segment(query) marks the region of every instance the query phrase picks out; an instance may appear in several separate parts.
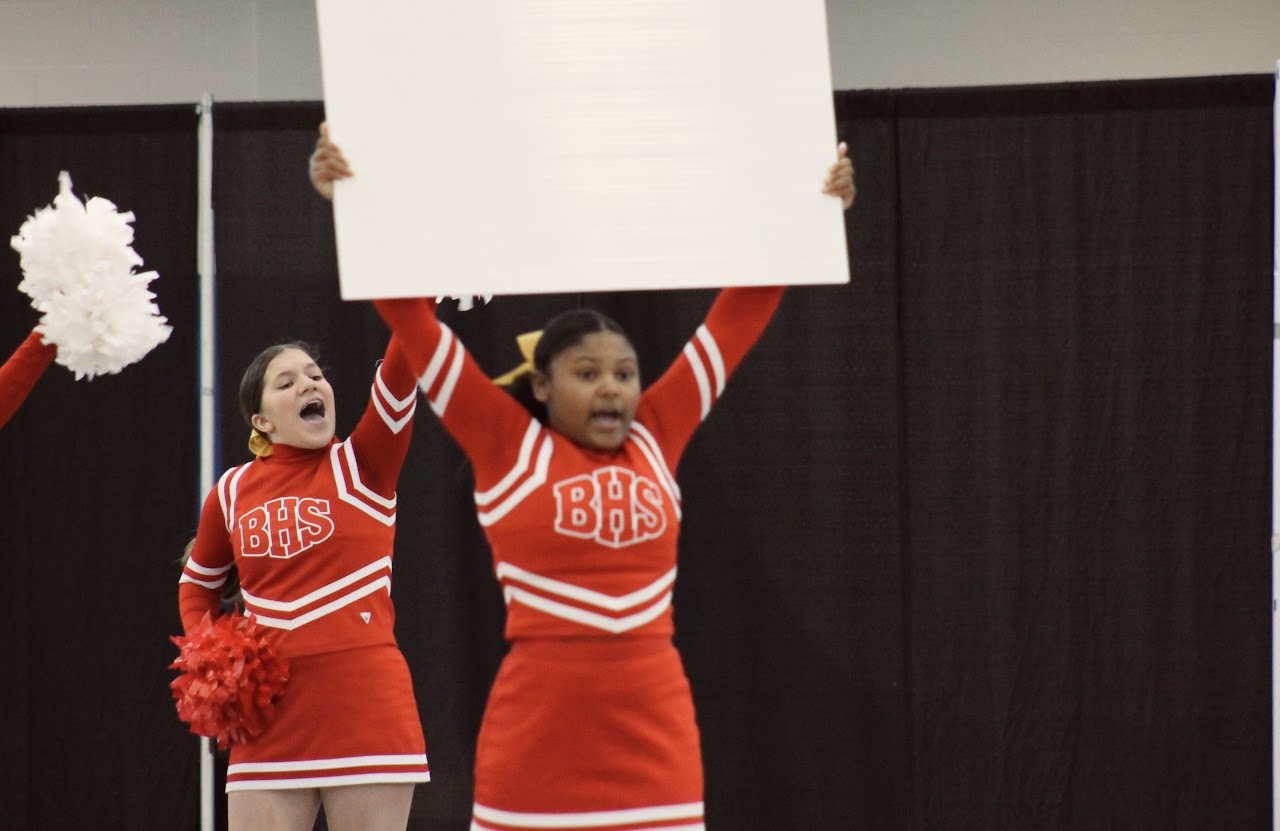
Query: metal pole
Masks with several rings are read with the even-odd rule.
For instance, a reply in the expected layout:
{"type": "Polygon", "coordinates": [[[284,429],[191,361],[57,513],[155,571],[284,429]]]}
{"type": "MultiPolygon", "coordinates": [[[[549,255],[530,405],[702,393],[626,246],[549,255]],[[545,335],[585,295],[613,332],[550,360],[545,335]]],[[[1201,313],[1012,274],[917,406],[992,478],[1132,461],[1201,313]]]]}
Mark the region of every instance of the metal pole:
{"type": "MultiPolygon", "coordinates": [[[[215,404],[216,384],[216,335],[214,325],[214,300],[215,271],[213,235],[212,182],[213,148],[213,98],[205,92],[197,109],[199,115],[198,138],[198,209],[197,248],[199,287],[198,387],[199,405],[200,455],[197,512],[215,481],[217,417],[215,404]]],[[[215,798],[212,746],[208,738],[200,738],[200,763],[201,831],[213,831],[215,798]]]]}
{"type": "Polygon", "coordinates": [[[1271,537],[1273,598],[1272,621],[1272,716],[1271,725],[1272,747],[1272,823],[1273,831],[1280,831],[1280,738],[1277,733],[1277,727],[1280,723],[1280,653],[1276,652],[1280,640],[1280,617],[1277,610],[1277,601],[1280,597],[1280,562],[1277,558],[1280,547],[1280,407],[1276,406],[1280,399],[1280,61],[1276,63],[1276,92],[1273,100],[1274,112],[1273,145],[1275,155],[1274,218],[1275,223],[1273,265],[1273,379],[1272,402],[1273,435],[1272,440],[1272,533],[1271,537]]]}

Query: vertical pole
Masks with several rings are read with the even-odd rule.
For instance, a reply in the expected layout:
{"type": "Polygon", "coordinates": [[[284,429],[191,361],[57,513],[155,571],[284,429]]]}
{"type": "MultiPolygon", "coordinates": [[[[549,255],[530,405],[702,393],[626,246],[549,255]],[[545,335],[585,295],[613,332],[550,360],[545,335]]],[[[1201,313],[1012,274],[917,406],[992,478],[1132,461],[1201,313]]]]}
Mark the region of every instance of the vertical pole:
{"type": "MultiPolygon", "coordinates": [[[[197,513],[215,479],[217,419],[215,403],[216,383],[216,334],[214,326],[214,300],[215,270],[213,240],[212,179],[213,149],[213,98],[206,92],[199,103],[197,191],[198,202],[197,250],[199,289],[198,377],[200,450],[197,513]]],[[[209,739],[201,737],[199,745],[200,768],[201,831],[213,831],[215,806],[213,755],[209,739]]]]}
{"type": "Polygon", "coordinates": [[[1280,721],[1280,654],[1277,650],[1280,639],[1280,614],[1277,603],[1280,598],[1280,491],[1280,389],[1280,61],[1276,62],[1276,92],[1273,101],[1274,108],[1273,147],[1275,158],[1274,213],[1275,229],[1273,233],[1273,363],[1272,416],[1273,423],[1272,446],[1272,511],[1271,558],[1273,605],[1272,612],[1272,714],[1271,725],[1272,747],[1272,831],[1280,831],[1280,734],[1276,733],[1280,721]]]}

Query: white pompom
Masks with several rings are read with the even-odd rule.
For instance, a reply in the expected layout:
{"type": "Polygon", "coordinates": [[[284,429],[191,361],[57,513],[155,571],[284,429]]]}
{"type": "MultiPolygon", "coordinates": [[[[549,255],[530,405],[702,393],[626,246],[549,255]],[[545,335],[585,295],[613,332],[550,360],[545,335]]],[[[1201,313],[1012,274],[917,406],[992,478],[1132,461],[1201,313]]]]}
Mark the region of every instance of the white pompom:
{"type": "Polygon", "coordinates": [[[447,297],[458,301],[458,311],[469,311],[476,305],[475,301],[479,300],[486,304],[492,299],[493,295],[459,295],[457,296],[446,296],[437,298],[437,303],[447,297]]]}
{"type": "Polygon", "coordinates": [[[73,371],[77,379],[115,373],[142,358],[159,344],[167,340],[172,330],[160,312],[147,285],[158,276],[154,271],[134,273],[143,260],[132,250],[134,213],[119,213],[112,202],[95,196],[83,204],[73,193],[69,173],[59,174],[60,191],[50,207],[38,209],[11,239],[11,245],[19,254],[24,277],[19,286],[42,316],[36,330],[57,347],[56,362],[73,371]]]}

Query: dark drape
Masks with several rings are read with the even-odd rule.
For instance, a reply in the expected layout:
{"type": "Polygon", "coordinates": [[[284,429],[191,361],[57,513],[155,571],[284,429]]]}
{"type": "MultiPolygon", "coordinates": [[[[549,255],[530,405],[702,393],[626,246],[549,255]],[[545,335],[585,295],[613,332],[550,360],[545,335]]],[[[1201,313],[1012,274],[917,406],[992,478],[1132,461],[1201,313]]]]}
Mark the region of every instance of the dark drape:
{"type": "Polygon", "coordinates": [[[839,97],[843,121],[890,120],[896,132],[897,245],[905,590],[912,828],[1269,828],[1269,450],[1272,218],[1272,78],[1260,77],[839,97]]]}
{"type": "MultiPolygon", "coordinates": [[[[853,280],[847,287],[796,287],[690,447],[678,472],[686,502],[675,617],[703,733],[710,829],[894,829],[1269,828],[1269,457],[1271,260],[1271,80],[1269,76],[992,89],[837,93],[837,122],[858,166],[859,202],[847,216],[853,280]]],[[[178,548],[195,523],[193,419],[188,325],[155,355],[118,377],[73,386],[56,367],[0,438],[7,528],[17,528],[16,602],[6,614],[28,677],[7,717],[20,741],[17,804],[28,804],[29,827],[112,827],[120,809],[158,797],[187,818],[195,801],[193,746],[174,719],[165,688],[178,548]],[[130,682],[76,707],[45,702],[65,687],[90,690],[140,643],[148,650],[130,682]],[[123,718],[162,754],[114,735],[95,763],[68,760],[70,747],[123,718]],[[112,529],[65,521],[68,488],[111,508],[112,529]],[[181,400],[183,412],[125,430],[105,424],[181,400]],[[80,468],[44,458],[91,436],[116,450],[76,454],[80,468]],[[182,351],[163,391],[141,392],[142,377],[182,351]],[[122,402],[100,403],[91,396],[107,384],[129,391],[122,402]],[[60,563],[47,550],[56,535],[67,539],[60,563]],[[104,540],[116,540],[129,554],[98,554],[104,540]],[[68,786],[84,792],[83,806],[58,797],[68,786]],[[118,573],[131,555],[146,578],[118,573]]],[[[339,301],[329,205],[311,192],[304,170],[322,108],[306,104],[220,104],[214,109],[221,467],[249,458],[234,395],[241,369],[260,348],[280,340],[313,340],[337,391],[340,434],[357,419],[387,333],[366,304],[339,301]]],[[[488,686],[501,655],[502,605],[469,499],[470,475],[457,449],[423,406],[401,483],[395,588],[398,636],[412,668],[434,779],[416,792],[411,829],[467,828],[473,743],[488,686]]],[[[513,338],[569,304],[601,306],[627,326],[650,379],[674,357],[707,310],[711,291],[507,297],[472,312],[441,311],[485,368],[497,373],[519,362],[513,338]]],[[[191,192],[143,162],[99,190],[139,213],[139,249],[152,267],[146,201],[191,192]]],[[[31,127],[37,114],[0,112],[0,153],[24,135],[0,176],[26,175],[50,149],[31,127]]],[[[60,164],[90,193],[89,166],[57,161],[16,196],[0,177],[11,226],[51,197],[60,164]]],[[[0,319],[5,342],[15,346],[35,318],[19,296],[0,319]]],[[[156,812],[118,827],[194,828],[156,812]]],[[[79,144],[128,143],[126,126],[79,144]]],[[[116,149],[96,167],[122,166],[116,149]]]]}
{"type": "MultiPolygon", "coordinates": [[[[198,762],[195,741],[176,720],[169,698],[167,665],[177,653],[167,637],[179,631],[174,596],[176,561],[191,530],[197,491],[195,345],[196,114],[193,106],[119,109],[0,110],[0,227],[6,240],[36,208],[50,204],[58,191],[58,171],[69,171],[78,196],[102,196],[136,215],[134,250],[159,277],[151,286],[174,334],[140,362],[114,375],[79,381],[60,365],[51,367],[0,435],[0,545],[10,594],[0,611],[6,646],[0,697],[0,827],[16,831],[82,828],[130,830],[196,828],[198,762]]],[[[38,320],[26,297],[15,290],[21,276],[16,251],[0,257],[0,352],[6,358],[38,320]]]]}

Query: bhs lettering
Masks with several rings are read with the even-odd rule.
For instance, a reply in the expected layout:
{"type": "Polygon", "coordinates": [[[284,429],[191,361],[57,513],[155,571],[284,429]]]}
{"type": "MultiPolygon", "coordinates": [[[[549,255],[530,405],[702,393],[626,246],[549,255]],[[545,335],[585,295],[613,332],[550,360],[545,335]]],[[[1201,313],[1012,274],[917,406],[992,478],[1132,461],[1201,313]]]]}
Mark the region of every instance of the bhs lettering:
{"type": "Polygon", "coordinates": [[[285,497],[272,500],[240,517],[238,522],[242,556],[290,558],[327,539],[334,532],[334,524],[330,516],[330,505],[327,499],[314,498],[285,497]]]}
{"type": "Polygon", "coordinates": [[[595,540],[601,544],[614,548],[626,547],[660,536],[666,528],[666,516],[660,487],[654,482],[627,469],[619,467],[607,467],[559,482],[554,487],[557,506],[556,531],[567,536],[595,540]]]}

